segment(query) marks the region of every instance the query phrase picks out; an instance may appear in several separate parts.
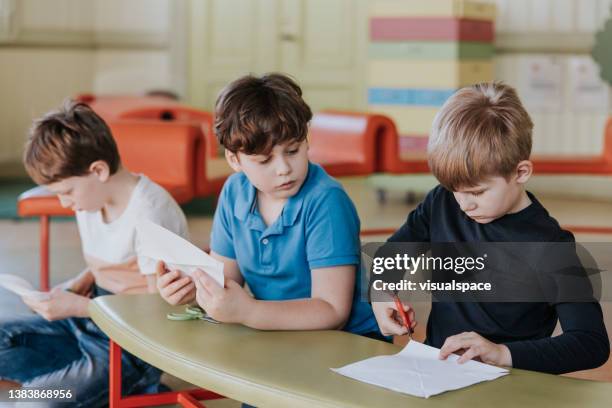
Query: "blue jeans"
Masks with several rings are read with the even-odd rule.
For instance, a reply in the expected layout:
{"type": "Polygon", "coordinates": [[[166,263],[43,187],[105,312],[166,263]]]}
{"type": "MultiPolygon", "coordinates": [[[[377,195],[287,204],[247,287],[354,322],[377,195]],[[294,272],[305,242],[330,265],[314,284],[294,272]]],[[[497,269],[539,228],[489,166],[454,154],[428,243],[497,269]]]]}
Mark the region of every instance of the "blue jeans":
{"type": "MultiPolygon", "coordinates": [[[[71,389],[77,402],[51,403],[46,406],[58,407],[62,406],[95,408],[107,406],[109,395],[109,338],[88,318],[72,318],[49,322],[38,315],[0,323],[0,379],[21,383],[24,388],[40,388],[71,389]]],[[[122,389],[124,395],[157,392],[162,372],[123,350],[122,355],[122,389]]]]}

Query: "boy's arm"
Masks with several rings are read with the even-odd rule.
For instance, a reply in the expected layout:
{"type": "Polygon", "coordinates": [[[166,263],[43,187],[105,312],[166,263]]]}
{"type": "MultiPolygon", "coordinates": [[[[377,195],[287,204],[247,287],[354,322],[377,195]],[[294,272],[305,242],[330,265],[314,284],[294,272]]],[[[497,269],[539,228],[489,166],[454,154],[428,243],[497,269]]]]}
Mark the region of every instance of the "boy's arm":
{"type": "MultiPolygon", "coordinates": [[[[427,194],[423,202],[410,212],[405,222],[388,238],[387,242],[378,248],[375,253],[369,254],[372,258],[392,258],[399,254],[410,251],[414,251],[410,256],[417,256],[428,251],[430,239],[430,224],[431,208],[436,194],[438,194],[439,188],[435,188],[427,194]]],[[[381,275],[376,275],[370,272],[368,293],[379,327],[388,334],[402,335],[407,333],[407,329],[397,321],[396,306],[388,294],[372,291],[372,285],[375,280],[382,279],[386,282],[398,282],[405,277],[405,270],[387,270],[381,275]]],[[[406,311],[413,314],[410,305],[404,304],[406,311]]]]}
{"type": "MultiPolygon", "coordinates": [[[[312,272],[311,298],[287,301],[267,301],[251,299],[244,299],[249,306],[244,308],[246,313],[242,316],[238,316],[239,322],[250,327],[262,330],[295,330],[338,329],[343,327],[349,317],[352,301],[355,273],[355,267],[351,265],[313,269],[312,272]]],[[[224,277],[243,286],[244,280],[235,259],[228,258],[211,251],[211,256],[224,263],[224,277]]],[[[210,314],[212,310],[207,310],[210,314]]]]}
{"type": "Polygon", "coordinates": [[[343,327],[349,317],[352,302],[355,273],[355,266],[350,265],[331,267],[312,270],[312,283],[311,298],[282,301],[266,301],[254,299],[232,279],[227,280],[225,288],[221,288],[213,279],[204,274],[199,274],[194,277],[198,291],[197,301],[212,317],[225,322],[240,323],[250,327],[262,330],[312,330],[339,329],[343,327]]]}
{"type": "Polygon", "coordinates": [[[95,277],[89,268],[85,268],[81,273],[75,277],[68,280],[57,286],[64,290],[69,290],[75,293],[80,295],[84,295],[88,294],[91,290],[91,288],[95,281],[95,277]]]}
{"type": "Polygon", "coordinates": [[[311,298],[307,299],[274,302],[270,301],[256,301],[251,311],[246,317],[244,325],[263,330],[316,330],[341,329],[346,324],[351,310],[355,273],[355,267],[351,265],[339,266],[312,270],[312,283],[311,298]]]}
{"type": "Polygon", "coordinates": [[[583,303],[560,303],[555,306],[564,334],[554,337],[505,343],[512,355],[513,367],[523,369],[559,374],[598,367],[606,362],[610,355],[610,343],[603,320],[601,306],[597,302],[583,303]]]}
{"type": "Polygon", "coordinates": [[[599,367],[609,358],[610,350],[609,338],[604,324],[601,306],[597,303],[589,273],[595,260],[584,255],[578,257],[573,235],[566,231],[561,231],[560,237],[545,248],[537,268],[544,299],[554,306],[564,334],[555,337],[506,343],[511,353],[514,367],[557,374],[599,367]],[[587,263],[586,269],[583,261],[587,263]]]}

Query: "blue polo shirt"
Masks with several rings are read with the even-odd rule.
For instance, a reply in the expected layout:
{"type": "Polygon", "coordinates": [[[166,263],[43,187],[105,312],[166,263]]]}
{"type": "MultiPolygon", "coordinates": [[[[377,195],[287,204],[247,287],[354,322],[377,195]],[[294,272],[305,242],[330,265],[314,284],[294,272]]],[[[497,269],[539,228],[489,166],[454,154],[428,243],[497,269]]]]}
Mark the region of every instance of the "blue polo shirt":
{"type": "MultiPolygon", "coordinates": [[[[341,185],[316,164],[309,163],[307,176],[298,193],[288,199],[278,219],[271,226],[266,226],[257,208],[256,189],[242,172],[231,175],[223,187],[215,214],[211,236],[211,249],[220,255],[236,260],[243,276],[257,300],[288,300],[311,297],[311,269],[354,264],[359,272],[360,256],[360,243],[359,239],[360,223],[355,207],[341,185]]],[[[369,303],[360,300],[361,282],[357,275],[351,314],[344,330],[360,334],[379,331],[369,303]]]]}

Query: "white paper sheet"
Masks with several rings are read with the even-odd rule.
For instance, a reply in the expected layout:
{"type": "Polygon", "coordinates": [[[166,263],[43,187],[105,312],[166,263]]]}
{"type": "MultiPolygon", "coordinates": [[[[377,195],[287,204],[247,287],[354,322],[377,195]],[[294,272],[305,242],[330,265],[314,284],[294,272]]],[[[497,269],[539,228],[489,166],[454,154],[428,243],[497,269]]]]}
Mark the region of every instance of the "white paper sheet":
{"type": "Polygon", "coordinates": [[[188,241],[168,230],[150,221],[147,220],[140,223],[136,226],[137,238],[139,242],[139,251],[138,256],[144,256],[156,261],[160,260],[164,261],[169,268],[178,269],[190,275],[198,268],[204,271],[219,283],[220,286],[224,286],[223,263],[216,260],[188,241]]]}
{"type": "Polygon", "coordinates": [[[0,274],[0,286],[22,297],[29,297],[41,301],[48,300],[50,295],[46,292],[42,292],[37,290],[26,280],[18,276],[9,274],[0,274]]]}
{"type": "Polygon", "coordinates": [[[410,341],[400,353],[388,356],[380,356],[367,359],[332,370],[342,375],[367,383],[375,385],[398,392],[425,398],[448,391],[463,388],[484,381],[494,380],[510,372],[506,369],[474,361],[469,361],[463,364],[456,363],[459,356],[453,354],[445,360],[439,360],[438,356],[440,350],[415,341],[410,341]]]}

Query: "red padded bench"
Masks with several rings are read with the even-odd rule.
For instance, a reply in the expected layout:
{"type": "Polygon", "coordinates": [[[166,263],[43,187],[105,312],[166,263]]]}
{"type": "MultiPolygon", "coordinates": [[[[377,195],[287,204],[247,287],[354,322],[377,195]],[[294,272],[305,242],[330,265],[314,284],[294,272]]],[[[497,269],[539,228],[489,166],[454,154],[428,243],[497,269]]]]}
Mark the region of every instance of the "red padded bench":
{"type": "Polygon", "coordinates": [[[182,105],[173,105],[159,104],[140,108],[128,109],[118,114],[121,119],[133,118],[161,121],[193,122],[202,128],[202,136],[196,156],[195,191],[195,195],[199,197],[218,194],[228,176],[233,172],[227,163],[225,157],[220,157],[215,134],[213,128],[213,115],[209,112],[182,105]]]}
{"type": "Polygon", "coordinates": [[[162,105],[168,107],[179,105],[181,104],[177,101],[168,97],[158,96],[118,95],[111,95],[80,94],[75,97],[77,101],[82,102],[88,105],[99,115],[106,121],[118,119],[120,114],[125,111],[150,106],[155,106],[162,105]]]}
{"type": "MultiPolygon", "coordinates": [[[[542,156],[534,155],[531,159],[534,164],[534,173],[539,174],[573,174],[612,175],[612,117],[606,124],[604,139],[604,146],[602,154],[595,156],[542,156]]],[[[427,164],[426,149],[401,153],[399,138],[396,131],[385,133],[379,146],[380,156],[378,172],[398,174],[429,173],[429,169],[427,164]]]]}
{"type": "Polygon", "coordinates": [[[325,111],[314,114],[309,131],[309,156],[310,160],[323,166],[328,173],[333,176],[343,176],[368,175],[376,172],[378,159],[377,154],[377,145],[381,139],[396,137],[395,125],[388,117],[376,114],[353,112],[331,111],[325,111]]]}

